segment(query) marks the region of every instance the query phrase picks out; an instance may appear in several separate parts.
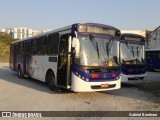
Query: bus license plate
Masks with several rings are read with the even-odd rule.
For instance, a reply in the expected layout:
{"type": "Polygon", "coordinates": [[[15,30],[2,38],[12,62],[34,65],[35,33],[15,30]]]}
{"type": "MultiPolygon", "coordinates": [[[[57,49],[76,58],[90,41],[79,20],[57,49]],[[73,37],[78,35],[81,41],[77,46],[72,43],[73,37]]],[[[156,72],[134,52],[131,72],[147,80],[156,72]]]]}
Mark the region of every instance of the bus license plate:
{"type": "Polygon", "coordinates": [[[101,88],[108,88],[109,85],[107,84],[101,84],[101,88]]]}

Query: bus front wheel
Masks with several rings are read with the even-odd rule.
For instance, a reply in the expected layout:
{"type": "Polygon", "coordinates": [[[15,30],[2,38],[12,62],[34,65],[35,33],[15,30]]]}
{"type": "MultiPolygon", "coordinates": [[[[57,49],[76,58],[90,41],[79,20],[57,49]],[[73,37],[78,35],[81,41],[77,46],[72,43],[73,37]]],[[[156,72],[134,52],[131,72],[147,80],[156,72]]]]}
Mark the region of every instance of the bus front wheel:
{"type": "Polygon", "coordinates": [[[54,73],[53,72],[49,72],[46,77],[46,80],[48,84],[49,89],[53,91],[56,91],[55,78],[54,73]]]}

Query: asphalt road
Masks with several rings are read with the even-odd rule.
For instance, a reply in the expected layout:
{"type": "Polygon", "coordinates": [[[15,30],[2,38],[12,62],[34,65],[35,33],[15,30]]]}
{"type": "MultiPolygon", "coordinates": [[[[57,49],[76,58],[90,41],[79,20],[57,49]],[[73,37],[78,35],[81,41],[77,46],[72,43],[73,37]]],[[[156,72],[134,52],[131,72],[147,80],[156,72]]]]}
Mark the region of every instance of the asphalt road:
{"type": "MultiPolygon", "coordinates": [[[[103,92],[80,93],[76,93],[65,91],[54,92],[49,90],[47,86],[43,83],[35,80],[27,79],[19,79],[16,72],[10,70],[7,63],[4,64],[0,63],[0,111],[160,111],[160,73],[154,72],[149,72],[143,81],[139,81],[134,83],[128,83],[122,84],[122,88],[118,90],[107,91],[103,92]]],[[[75,118],[79,120],[83,118],[75,118]]],[[[99,119],[98,117],[93,119],[99,119]]],[[[147,119],[152,119],[150,118],[144,118],[147,119]]],[[[105,119],[104,117],[100,119],[105,119]]],[[[117,119],[122,119],[121,117],[117,119]]],[[[130,117],[126,119],[131,119],[130,117]]],[[[87,118],[90,119],[92,118],[87,118]]],[[[157,119],[159,118],[154,118],[157,119]]]]}

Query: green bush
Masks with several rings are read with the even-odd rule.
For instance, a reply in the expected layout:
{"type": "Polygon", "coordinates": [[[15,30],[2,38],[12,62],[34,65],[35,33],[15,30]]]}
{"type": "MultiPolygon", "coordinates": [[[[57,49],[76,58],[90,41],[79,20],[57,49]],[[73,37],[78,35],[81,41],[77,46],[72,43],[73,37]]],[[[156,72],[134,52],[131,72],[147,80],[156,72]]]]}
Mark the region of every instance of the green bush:
{"type": "Polygon", "coordinates": [[[11,41],[12,42],[16,40],[13,38],[8,34],[4,34],[0,36],[0,41],[3,43],[10,45],[11,41]]]}
{"type": "Polygon", "coordinates": [[[9,61],[10,47],[10,43],[16,40],[17,39],[13,39],[10,35],[6,34],[2,34],[4,35],[0,35],[0,62],[8,62],[9,61]]]}

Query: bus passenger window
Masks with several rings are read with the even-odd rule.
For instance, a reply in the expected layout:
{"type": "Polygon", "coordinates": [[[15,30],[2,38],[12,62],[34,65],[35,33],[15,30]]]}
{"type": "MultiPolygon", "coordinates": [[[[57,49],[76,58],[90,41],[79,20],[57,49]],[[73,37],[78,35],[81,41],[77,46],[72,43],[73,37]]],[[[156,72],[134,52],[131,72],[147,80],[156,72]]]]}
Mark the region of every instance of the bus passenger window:
{"type": "Polygon", "coordinates": [[[47,54],[52,55],[57,55],[58,54],[58,50],[59,38],[59,34],[57,33],[53,34],[52,34],[48,36],[48,41],[47,54]]]}

